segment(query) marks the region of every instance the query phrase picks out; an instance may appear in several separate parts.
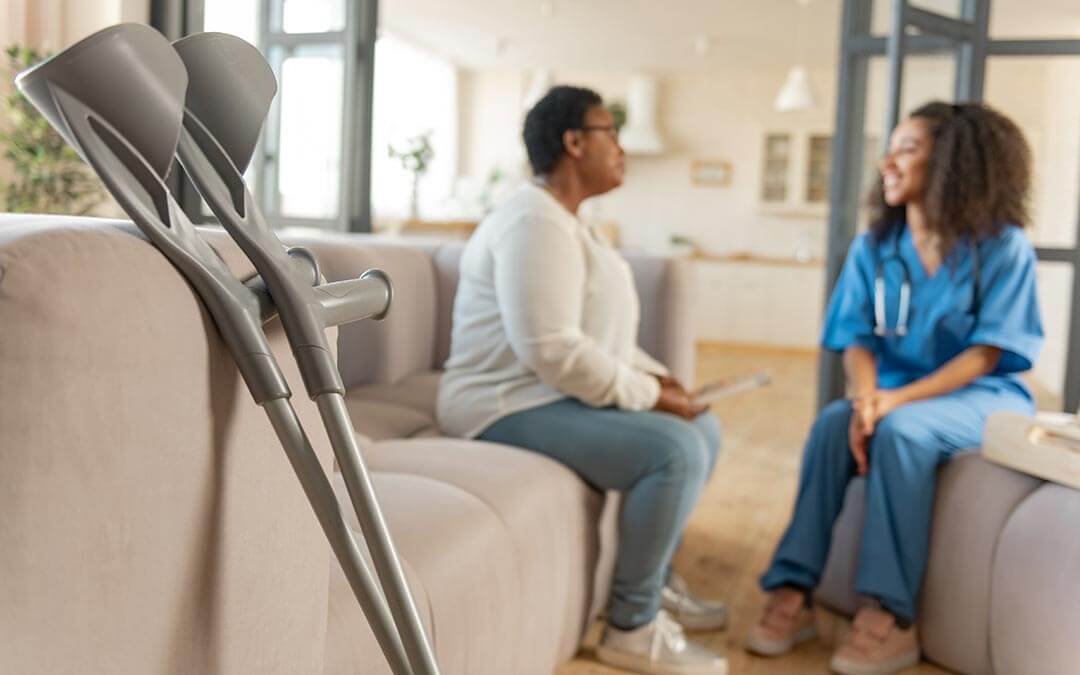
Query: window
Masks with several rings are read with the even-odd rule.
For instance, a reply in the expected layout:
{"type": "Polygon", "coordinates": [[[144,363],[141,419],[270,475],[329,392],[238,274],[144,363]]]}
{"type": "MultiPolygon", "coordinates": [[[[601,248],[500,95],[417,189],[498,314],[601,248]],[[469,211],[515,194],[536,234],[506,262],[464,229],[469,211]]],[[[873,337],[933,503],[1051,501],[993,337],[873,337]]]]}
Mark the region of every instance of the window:
{"type": "Polygon", "coordinates": [[[447,208],[458,164],[458,74],[453,64],[392,35],[384,34],[376,43],[371,160],[372,166],[372,210],[375,223],[415,218],[438,218],[447,208]],[[426,136],[432,151],[431,158],[422,173],[416,176],[402,166],[402,161],[390,155],[390,146],[402,152],[421,136],[426,136]],[[413,204],[414,186],[417,193],[413,204]]]}
{"type": "Polygon", "coordinates": [[[765,138],[764,163],[762,194],[762,200],[767,203],[784,203],[787,199],[788,176],[790,161],[791,138],[789,134],[768,134],[765,138]]]}
{"type": "Polygon", "coordinates": [[[279,121],[275,140],[268,139],[267,148],[273,150],[275,169],[271,186],[274,213],[287,218],[333,220],[338,216],[341,178],[344,66],[341,45],[306,45],[290,48],[273,48],[272,61],[278,63],[279,83],[277,102],[279,121]]]}
{"type": "MultiPolygon", "coordinates": [[[[832,134],[821,131],[790,130],[782,132],[770,132],[765,134],[760,210],[767,214],[788,217],[826,218],[828,208],[833,160],[832,153],[832,134]]],[[[870,187],[877,174],[878,140],[873,135],[864,138],[862,163],[864,174],[863,184],[858,187],[860,194],[870,187]]]]}
{"type": "Polygon", "coordinates": [[[339,229],[369,229],[370,126],[366,95],[373,75],[372,60],[377,0],[202,0],[203,30],[231,33],[255,45],[266,56],[278,80],[278,92],[270,110],[258,149],[245,176],[265,215],[275,225],[306,225],[339,229]]]}
{"type": "Polygon", "coordinates": [[[829,194],[829,183],[831,156],[831,136],[823,135],[810,135],[809,140],[809,148],[807,164],[806,189],[805,201],[809,203],[822,203],[827,202],[829,194]]]}
{"type": "Polygon", "coordinates": [[[321,33],[336,32],[344,30],[346,23],[346,10],[344,0],[285,0],[280,7],[281,19],[274,22],[283,32],[292,34],[305,33],[321,33]]]}

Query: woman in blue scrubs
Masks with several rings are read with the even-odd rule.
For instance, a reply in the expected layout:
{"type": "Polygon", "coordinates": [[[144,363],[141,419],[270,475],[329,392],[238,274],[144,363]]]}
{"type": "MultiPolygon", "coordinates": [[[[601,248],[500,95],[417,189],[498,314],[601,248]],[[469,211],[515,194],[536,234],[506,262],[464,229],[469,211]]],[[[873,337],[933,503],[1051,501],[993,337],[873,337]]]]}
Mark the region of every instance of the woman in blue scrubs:
{"type": "Polygon", "coordinates": [[[822,573],[830,545],[833,524],[841,509],[848,482],[855,475],[867,476],[866,513],[856,574],[856,592],[872,601],[857,612],[852,629],[833,655],[831,667],[839,673],[892,673],[919,661],[916,603],[926,563],[937,468],[960,450],[979,446],[986,417],[1000,409],[1033,413],[1033,399],[1018,374],[1031,368],[1044,341],[1036,294],[1036,261],[1033,248],[1020,229],[1028,223],[1026,204],[1030,181],[1030,151],[1015,123],[984,105],[931,103],[915,111],[895,129],[879,167],[881,179],[870,204],[874,211],[870,231],[854,240],[828,307],[822,346],[842,353],[850,397],[832,402],[821,412],[807,439],[794,515],[760,584],[770,594],[764,614],[748,635],[747,648],[762,655],[779,656],[815,634],[808,600],[822,573]]]}

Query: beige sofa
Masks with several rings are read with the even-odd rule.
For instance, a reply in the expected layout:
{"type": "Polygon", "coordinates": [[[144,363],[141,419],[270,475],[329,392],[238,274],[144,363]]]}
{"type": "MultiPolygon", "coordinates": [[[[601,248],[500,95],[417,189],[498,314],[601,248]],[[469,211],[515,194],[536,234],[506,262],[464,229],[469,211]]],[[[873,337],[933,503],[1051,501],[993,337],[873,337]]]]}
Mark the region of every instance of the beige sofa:
{"type": "MultiPolygon", "coordinates": [[[[0,214],[0,560],[0,673],[110,673],[332,674],[389,672],[264,415],[252,402],[208,315],[179,274],[128,223],[0,214]]],[[[614,504],[555,462],[517,448],[439,438],[432,414],[437,371],[448,350],[449,320],[460,247],[343,236],[293,238],[317,251],[326,276],[334,280],[379,265],[395,280],[395,304],[389,319],[341,327],[338,344],[353,422],[369,440],[363,450],[444,674],[544,674],[572,656],[606,594],[611,572],[614,504]]],[[[642,257],[631,260],[643,299],[642,345],[684,377],[692,375],[694,352],[689,320],[690,271],[685,263],[642,257]]],[[[292,398],[326,468],[333,460],[313,406],[301,393],[292,398]]],[[[272,345],[295,393],[304,391],[279,325],[268,325],[272,345]]],[[[239,278],[253,269],[223,233],[207,235],[239,278]]]]}
{"type": "MultiPolygon", "coordinates": [[[[1080,650],[1075,639],[1080,633],[1080,546],[1076,531],[1080,520],[1080,491],[1054,484],[988,462],[975,451],[963,452],[940,470],[927,569],[920,600],[920,640],[925,658],[960,673],[996,673],[1006,675],[1073,675],[1080,672],[1080,650]]],[[[863,518],[865,480],[860,478],[850,485],[843,511],[834,528],[834,542],[817,598],[820,603],[850,615],[858,602],[852,585],[863,518]]]]}

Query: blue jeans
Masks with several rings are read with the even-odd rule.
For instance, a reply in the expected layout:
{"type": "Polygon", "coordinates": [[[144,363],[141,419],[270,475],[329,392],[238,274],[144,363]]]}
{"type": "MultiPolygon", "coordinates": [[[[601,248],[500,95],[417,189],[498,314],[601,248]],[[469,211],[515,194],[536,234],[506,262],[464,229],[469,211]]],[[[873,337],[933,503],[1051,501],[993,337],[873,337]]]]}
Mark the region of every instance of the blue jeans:
{"type": "MultiPolygon", "coordinates": [[[[866,487],[865,517],[856,567],[855,592],[874,597],[901,621],[913,621],[926,564],[938,466],[962,449],[979,447],[986,418],[994,411],[1005,410],[1032,413],[1032,403],[1022,396],[970,386],[946,395],[903,405],[878,422],[868,448],[869,471],[866,487]]],[[[852,410],[849,400],[837,400],[823,408],[806,441],[797,498],[792,519],[760,584],[767,591],[786,585],[811,590],[819,583],[830,547],[833,523],[841,511],[849,480],[856,474],[856,466],[849,449],[848,431],[852,410]]]]}
{"type": "Polygon", "coordinates": [[[706,412],[691,422],[667,413],[622,411],[612,408],[593,408],[573,399],[563,400],[510,415],[499,420],[479,435],[480,439],[529,449],[555,459],[575,471],[587,482],[598,489],[623,491],[624,500],[619,520],[619,543],[608,611],[608,622],[626,630],[652,621],[660,606],[660,593],[668,575],[671,560],[689,516],[714,465],[720,444],[720,425],[714,416],[706,412]]]}

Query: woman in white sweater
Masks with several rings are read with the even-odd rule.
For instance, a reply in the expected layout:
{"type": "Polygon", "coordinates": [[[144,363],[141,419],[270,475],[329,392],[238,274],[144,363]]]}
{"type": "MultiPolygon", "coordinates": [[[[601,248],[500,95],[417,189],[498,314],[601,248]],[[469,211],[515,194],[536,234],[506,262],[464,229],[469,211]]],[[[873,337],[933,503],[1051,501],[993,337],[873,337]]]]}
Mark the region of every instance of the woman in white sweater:
{"type": "Polygon", "coordinates": [[[684,640],[680,624],[695,628],[720,628],[726,620],[726,606],[694,598],[670,569],[670,562],[691,511],[712,468],[719,447],[720,429],[715,417],[692,404],[685,389],[661,365],[637,346],[639,303],[630,269],[621,256],[594,230],[575,217],[581,201],[621,185],[624,157],[612,117],[592,90],[556,86],[527,114],[523,136],[536,180],[522,186],[478,226],[463,255],[454,309],[451,351],[438,395],[439,424],[447,433],[528,448],[564,463],[597,488],[624,491],[618,555],[607,615],[608,626],[597,653],[601,660],[642,673],[725,674],[726,659],[684,640]]]}

